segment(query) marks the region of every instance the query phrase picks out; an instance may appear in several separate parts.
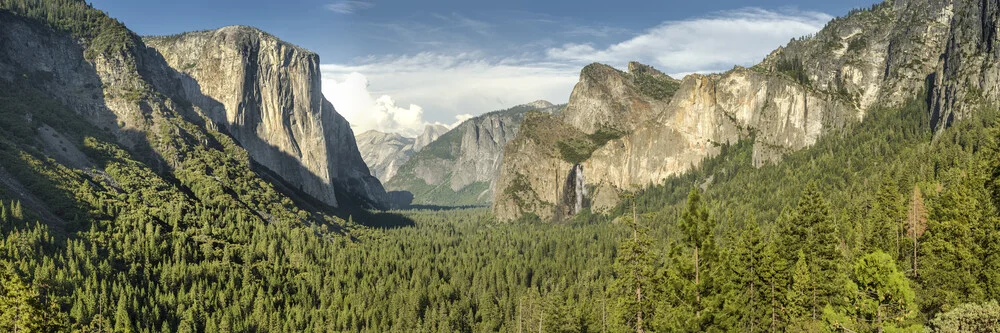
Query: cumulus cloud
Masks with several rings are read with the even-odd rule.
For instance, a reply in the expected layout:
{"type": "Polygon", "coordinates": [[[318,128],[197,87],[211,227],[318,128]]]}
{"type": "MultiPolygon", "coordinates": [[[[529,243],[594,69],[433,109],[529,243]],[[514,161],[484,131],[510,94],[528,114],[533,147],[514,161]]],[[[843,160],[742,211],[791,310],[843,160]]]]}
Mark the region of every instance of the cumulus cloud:
{"type": "MultiPolygon", "coordinates": [[[[326,91],[331,82],[343,82],[355,73],[363,73],[371,84],[368,88],[373,95],[388,95],[399,101],[420,106],[425,110],[428,122],[452,123],[459,115],[475,115],[506,108],[544,98],[554,103],[565,103],[578,78],[579,67],[575,65],[528,61],[514,58],[502,58],[492,59],[480,53],[439,54],[435,53],[420,53],[415,55],[401,56],[373,57],[361,60],[356,65],[343,65],[327,64],[321,66],[326,91]]],[[[350,98],[343,95],[332,97],[330,91],[326,96],[337,106],[337,98],[350,98]]]]}
{"type": "MultiPolygon", "coordinates": [[[[368,89],[369,85],[368,79],[360,73],[353,72],[346,75],[343,80],[323,78],[323,92],[326,98],[331,101],[338,112],[350,122],[356,135],[369,130],[375,130],[388,133],[397,133],[404,136],[415,137],[422,133],[425,126],[432,123],[425,120],[423,108],[414,104],[403,106],[397,105],[396,101],[389,95],[382,95],[376,98],[368,89]]],[[[457,123],[449,124],[434,123],[452,128],[473,116],[466,114],[456,116],[457,123]]]]}
{"type": "Polygon", "coordinates": [[[324,7],[328,10],[341,14],[352,14],[360,10],[371,8],[375,5],[371,2],[359,1],[339,1],[334,3],[328,4],[324,7]]]}
{"type": "Polygon", "coordinates": [[[572,43],[547,50],[546,54],[550,59],[580,63],[603,62],[618,66],[633,60],[651,64],[670,73],[687,73],[725,70],[735,65],[751,65],[759,61],[776,47],[788,42],[792,38],[814,33],[821,29],[832,17],[826,14],[814,12],[780,12],[751,8],[718,13],[710,16],[678,21],[668,21],[629,39],[606,47],[598,47],[585,43],[572,43]]]}

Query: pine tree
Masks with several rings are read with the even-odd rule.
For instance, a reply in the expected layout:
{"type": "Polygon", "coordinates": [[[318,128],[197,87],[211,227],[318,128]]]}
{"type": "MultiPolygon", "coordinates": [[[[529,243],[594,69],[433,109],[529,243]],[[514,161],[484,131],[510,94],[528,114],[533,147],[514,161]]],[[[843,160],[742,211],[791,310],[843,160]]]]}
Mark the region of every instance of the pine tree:
{"type": "Polygon", "coordinates": [[[616,278],[613,287],[618,295],[617,308],[617,319],[622,328],[640,333],[645,332],[653,313],[653,299],[650,294],[653,288],[653,257],[651,253],[651,243],[646,234],[646,230],[638,222],[635,215],[631,216],[622,216],[622,221],[630,227],[631,231],[630,237],[621,242],[615,262],[614,269],[616,278]]]}
{"type": "Polygon", "coordinates": [[[43,314],[36,302],[38,296],[38,292],[25,282],[15,273],[8,266],[0,277],[0,322],[0,330],[11,332],[33,332],[40,331],[43,321],[43,314]]]}
{"type": "Polygon", "coordinates": [[[725,284],[721,289],[726,291],[722,298],[723,304],[722,312],[716,322],[725,331],[758,332],[768,330],[768,323],[770,314],[768,310],[770,306],[768,272],[770,263],[766,253],[768,244],[763,238],[755,218],[751,217],[741,234],[728,252],[722,256],[725,269],[716,274],[721,277],[725,284]]]}
{"type": "MultiPolygon", "coordinates": [[[[798,263],[797,254],[801,251],[809,264],[810,279],[812,284],[810,294],[809,311],[813,320],[818,320],[822,309],[829,304],[838,305],[843,284],[847,281],[843,270],[844,266],[844,258],[839,248],[839,241],[836,228],[830,216],[828,204],[822,197],[816,185],[812,182],[805,189],[794,212],[780,220],[779,252],[787,263],[798,263]]],[[[790,277],[795,272],[788,272],[790,277]]]]}
{"type": "Polygon", "coordinates": [[[706,310],[706,306],[703,294],[711,289],[710,282],[705,281],[713,275],[710,269],[715,260],[714,232],[715,224],[708,211],[701,201],[701,193],[696,187],[690,191],[686,207],[681,216],[680,224],[683,246],[691,249],[691,266],[694,270],[692,283],[694,294],[695,320],[701,321],[702,312],[706,310]]]}
{"type": "Polygon", "coordinates": [[[790,323],[795,323],[810,320],[813,304],[812,297],[815,286],[812,276],[811,266],[808,259],[803,250],[799,250],[797,254],[797,259],[794,264],[791,279],[791,284],[785,297],[785,309],[790,323]]]}
{"type": "Polygon", "coordinates": [[[926,288],[926,294],[921,299],[921,307],[924,312],[935,314],[943,310],[948,306],[968,302],[981,302],[985,297],[980,272],[984,268],[982,247],[977,236],[986,234],[982,228],[984,207],[975,192],[983,186],[976,187],[966,172],[956,168],[945,172],[941,192],[932,203],[925,234],[921,245],[918,250],[920,261],[920,272],[917,278],[926,288]]]}
{"type": "Polygon", "coordinates": [[[118,332],[129,333],[133,332],[133,324],[128,312],[128,304],[127,299],[124,293],[122,293],[117,303],[115,315],[115,331],[118,332]]]}
{"type": "Polygon", "coordinates": [[[20,220],[19,221],[24,219],[24,213],[20,201],[14,201],[11,205],[11,217],[16,220],[20,220]]]}
{"type": "Polygon", "coordinates": [[[895,183],[891,178],[886,178],[876,192],[867,228],[861,227],[865,230],[866,244],[871,248],[898,255],[902,246],[904,232],[903,223],[903,216],[901,204],[901,197],[895,183]]]}

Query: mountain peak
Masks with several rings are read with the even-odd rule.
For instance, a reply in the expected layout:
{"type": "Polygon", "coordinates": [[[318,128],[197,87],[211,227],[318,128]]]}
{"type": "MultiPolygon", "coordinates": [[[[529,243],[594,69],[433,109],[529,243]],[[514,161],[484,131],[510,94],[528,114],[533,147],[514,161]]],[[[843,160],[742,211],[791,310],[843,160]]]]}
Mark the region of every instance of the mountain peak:
{"type": "Polygon", "coordinates": [[[548,101],[544,100],[538,100],[528,103],[522,105],[526,106],[541,109],[548,108],[554,106],[554,104],[548,101]]]}

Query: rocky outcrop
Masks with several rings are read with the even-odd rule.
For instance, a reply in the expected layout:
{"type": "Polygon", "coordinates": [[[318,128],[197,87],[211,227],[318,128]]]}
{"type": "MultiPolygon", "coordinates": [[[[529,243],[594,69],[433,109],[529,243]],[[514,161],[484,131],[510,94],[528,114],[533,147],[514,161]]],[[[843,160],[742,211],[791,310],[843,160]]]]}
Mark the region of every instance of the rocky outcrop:
{"type": "Polygon", "coordinates": [[[398,168],[408,160],[414,154],[446,132],[448,128],[442,125],[432,124],[425,126],[424,132],[416,138],[409,138],[393,133],[384,133],[373,130],[367,131],[357,136],[358,147],[373,176],[377,177],[383,183],[387,182],[394,177],[398,168]]]}
{"type": "Polygon", "coordinates": [[[337,191],[375,207],[387,207],[388,198],[379,181],[371,175],[359,151],[349,124],[322,95],[320,84],[319,57],[315,54],[282,41],[257,29],[240,26],[232,26],[216,30],[181,34],[175,36],[146,38],[145,43],[157,51],[176,72],[185,96],[197,110],[232,135],[257,163],[272,171],[289,184],[330,205],[338,206],[337,191]]]}
{"type": "MultiPolygon", "coordinates": [[[[688,75],[666,99],[628,78],[647,77],[666,83],[672,80],[640,64],[631,63],[627,74],[599,64],[585,67],[561,120],[574,129],[547,124],[550,129],[567,131],[570,138],[552,142],[521,134],[514,140],[519,150],[507,150],[493,209],[499,220],[509,220],[531,213],[544,218],[552,216],[559,196],[545,194],[553,188],[553,172],[567,173],[568,159],[584,158],[581,162],[587,172],[587,185],[597,189],[592,201],[603,209],[611,208],[619,191],[662,182],[664,178],[684,172],[720,151],[719,145],[754,137],[754,164],[758,166],[780,160],[784,154],[813,145],[822,134],[863,119],[868,111],[899,105],[930,89],[935,119],[943,125],[981,105],[995,105],[998,95],[996,3],[924,0],[887,2],[834,20],[813,37],[797,39],[776,50],[751,70],[738,67],[719,75],[688,75]],[[583,134],[595,147],[584,154],[573,153],[573,137],[583,134]],[[621,135],[601,141],[601,128],[619,129],[621,135]],[[976,100],[980,93],[983,103],[964,103],[976,100]]],[[[537,119],[548,124],[552,119],[537,119]]]]}
{"type": "Polygon", "coordinates": [[[673,93],[679,85],[678,81],[648,66],[633,62],[629,66],[629,72],[622,72],[609,66],[597,63],[589,65],[581,71],[580,81],[574,88],[569,103],[561,114],[562,120],[588,133],[593,133],[603,128],[621,131],[632,131],[640,124],[655,117],[660,111],[665,109],[673,93]],[[627,99],[618,98],[622,96],[631,96],[627,99]]]}
{"type": "MultiPolygon", "coordinates": [[[[691,75],[685,78],[668,104],[660,109],[650,109],[649,119],[635,126],[634,130],[597,146],[581,164],[587,171],[587,185],[602,188],[601,206],[605,208],[614,204],[616,190],[636,188],[659,182],[667,177],[687,171],[707,157],[718,154],[720,144],[733,143],[755,132],[754,161],[759,165],[777,160],[785,153],[812,145],[822,133],[858,119],[859,112],[848,104],[834,97],[813,91],[781,75],[737,68],[722,75],[691,75]]],[[[509,147],[501,172],[498,197],[494,204],[494,211],[500,219],[518,218],[520,209],[503,207],[507,205],[521,205],[534,198],[541,202],[527,204],[531,207],[556,207],[558,197],[544,194],[555,184],[548,180],[552,177],[566,177],[573,162],[565,152],[569,143],[583,139],[593,141],[595,136],[565,121],[557,125],[558,119],[537,117],[526,121],[525,127],[533,121],[541,121],[546,133],[564,133],[559,139],[540,134],[519,136],[509,147]],[[516,200],[504,196],[513,193],[531,193],[523,189],[508,192],[503,188],[522,186],[536,190],[537,195],[518,195],[516,200]],[[522,180],[527,184],[512,184],[513,180],[522,180]]],[[[528,211],[543,218],[554,216],[559,218],[565,208],[555,213],[533,210],[528,211]]],[[[614,97],[619,100],[635,100],[640,97],[626,95],[614,97]]]]}
{"type": "Polygon", "coordinates": [[[926,89],[929,76],[934,72],[950,32],[949,23],[954,15],[953,0],[923,0],[918,1],[888,1],[874,6],[870,9],[853,11],[850,15],[835,19],[813,37],[793,40],[787,45],[776,50],[757,66],[767,71],[785,74],[797,79],[814,89],[832,95],[842,96],[862,112],[866,112],[874,106],[896,106],[913,96],[915,92],[926,89]]]}
{"type": "Polygon", "coordinates": [[[450,130],[447,126],[442,125],[438,124],[427,124],[425,128],[421,135],[414,139],[413,146],[413,152],[418,152],[441,136],[442,135],[450,130]]]}
{"type": "Polygon", "coordinates": [[[587,139],[587,135],[577,128],[562,121],[555,116],[538,112],[529,112],[525,117],[519,135],[505,146],[502,165],[497,180],[497,191],[491,208],[497,218],[503,220],[511,219],[527,215],[534,215],[542,219],[550,219],[554,216],[561,194],[560,188],[566,176],[574,165],[564,159],[558,147],[558,142],[568,142],[587,139]]]}
{"type": "Polygon", "coordinates": [[[948,39],[944,53],[934,75],[934,89],[931,97],[932,124],[937,130],[946,127],[954,121],[968,116],[974,112],[981,110],[995,112],[1000,104],[1000,1],[956,1],[953,10],[955,15],[950,25],[951,33],[948,39]]]}
{"type": "Polygon", "coordinates": [[[525,113],[531,110],[540,110],[549,114],[557,112],[561,108],[545,101],[537,101],[508,109],[488,113],[463,122],[415,154],[399,168],[398,172],[385,186],[391,190],[408,191],[414,194],[414,204],[447,206],[462,205],[482,205],[490,202],[493,196],[494,188],[505,146],[518,132],[525,113]]]}

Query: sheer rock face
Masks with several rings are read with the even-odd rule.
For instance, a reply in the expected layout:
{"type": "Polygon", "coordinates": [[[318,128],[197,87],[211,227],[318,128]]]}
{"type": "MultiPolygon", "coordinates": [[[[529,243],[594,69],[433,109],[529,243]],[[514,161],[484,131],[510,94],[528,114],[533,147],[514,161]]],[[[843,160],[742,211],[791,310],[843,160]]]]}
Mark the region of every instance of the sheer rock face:
{"type": "Polygon", "coordinates": [[[505,146],[518,132],[525,113],[530,110],[540,110],[547,113],[555,113],[560,107],[545,101],[537,101],[504,110],[491,112],[466,121],[447,132],[415,154],[400,167],[398,173],[386,185],[388,189],[413,192],[415,198],[414,203],[437,205],[480,205],[491,202],[505,146]],[[442,198],[454,198],[457,196],[462,198],[446,200],[442,198]]]}
{"type": "Polygon", "coordinates": [[[424,132],[416,138],[409,138],[393,133],[384,133],[373,130],[367,131],[357,136],[358,147],[373,176],[377,177],[383,183],[390,181],[395,175],[399,167],[403,164],[414,154],[449,130],[446,126],[434,124],[425,126],[424,132]]]}
{"type": "Polygon", "coordinates": [[[771,53],[758,67],[773,72],[783,72],[782,64],[800,63],[811,88],[832,95],[840,95],[864,113],[874,106],[894,106],[902,103],[927,86],[926,82],[935,70],[950,34],[949,23],[954,16],[954,0],[912,0],[887,2],[878,5],[872,10],[864,10],[832,21],[812,38],[794,40],[771,53]]]}
{"type": "MultiPolygon", "coordinates": [[[[1000,101],[1000,42],[997,38],[1000,3],[989,1],[920,0],[887,2],[834,20],[813,37],[798,39],[776,50],[752,69],[738,68],[716,75],[691,75],[683,79],[677,91],[664,102],[629,80],[649,67],[631,63],[627,74],[599,64],[585,67],[561,121],[569,126],[544,125],[553,130],[563,130],[568,137],[590,134],[604,127],[626,130],[624,135],[597,148],[582,164],[587,171],[587,183],[599,190],[592,201],[603,210],[613,205],[613,194],[628,188],[643,187],[688,170],[720,151],[719,145],[755,135],[753,163],[758,166],[780,160],[784,154],[814,145],[818,138],[829,131],[863,119],[866,113],[881,107],[895,107],[927,90],[936,128],[940,128],[982,106],[994,106],[1000,101]]],[[[569,166],[558,153],[557,142],[521,134],[511,144],[505,155],[493,209],[499,220],[511,220],[530,213],[543,218],[551,217],[558,197],[546,193],[554,189],[553,172],[565,177],[569,166]]],[[[554,120],[537,118],[545,124],[554,120]]]]}
{"type": "Polygon", "coordinates": [[[1000,102],[1000,2],[994,1],[955,1],[954,9],[955,17],[950,23],[951,32],[945,50],[934,77],[935,88],[931,97],[932,124],[937,129],[945,128],[955,120],[968,116],[979,109],[995,112],[1000,102]]]}
{"type": "Polygon", "coordinates": [[[387,207],[388,198],[379,181],[371,175],[359,151],[350,125],[322,95],[318,56],[253,28],[233,26],[211,31],[197,32],[168,37],[147,38],[145,42],[159,53],[170,67],[177,71],[185,97],[203,114],[234,137],[256,162],[274,172],[287,183],[332,206],[338,206],[336,190],[374,207],[387,207]]]}

